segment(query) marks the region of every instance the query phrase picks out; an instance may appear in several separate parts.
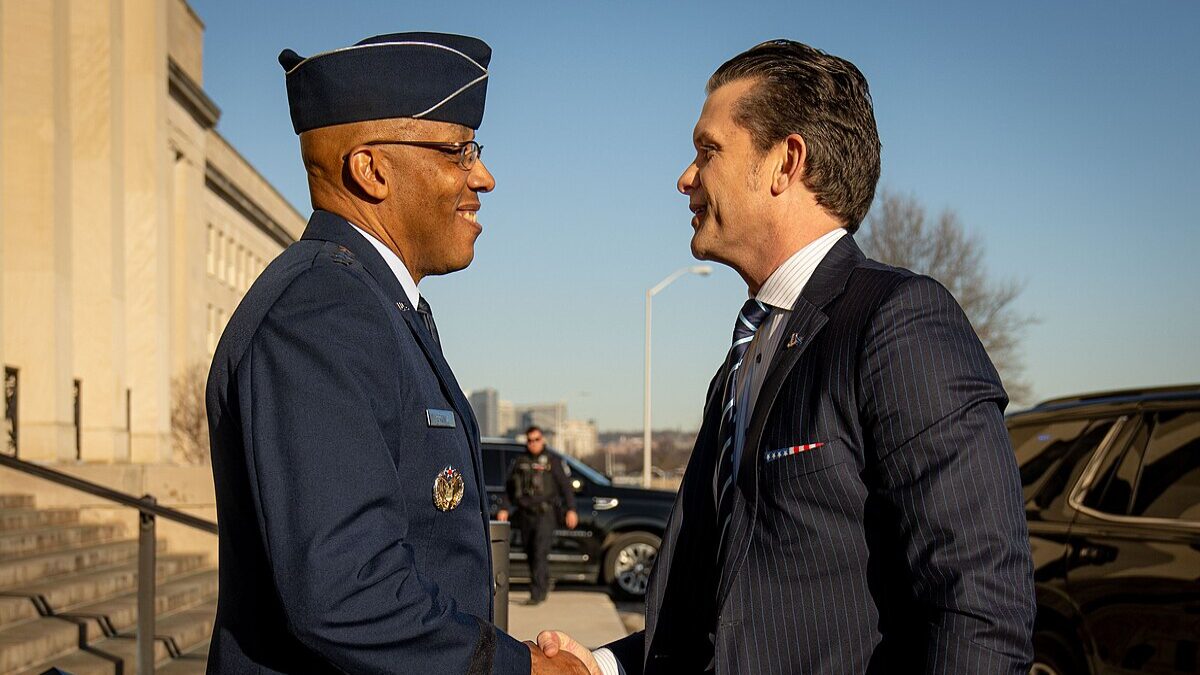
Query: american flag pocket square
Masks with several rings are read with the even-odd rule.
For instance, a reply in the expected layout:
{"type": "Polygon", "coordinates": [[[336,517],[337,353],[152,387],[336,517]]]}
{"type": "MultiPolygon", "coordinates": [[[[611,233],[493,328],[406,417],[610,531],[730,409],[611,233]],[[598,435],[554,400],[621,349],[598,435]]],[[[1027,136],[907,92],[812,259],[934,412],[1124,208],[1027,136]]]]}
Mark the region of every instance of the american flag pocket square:
{"type": "Polygon", "coordinates": [[[784,458],[813,450],[822,447],[825,443],[819,442],[797,445],[769,451],[765,453],[764,458],[765,462],[772,462],[784,458]]]}

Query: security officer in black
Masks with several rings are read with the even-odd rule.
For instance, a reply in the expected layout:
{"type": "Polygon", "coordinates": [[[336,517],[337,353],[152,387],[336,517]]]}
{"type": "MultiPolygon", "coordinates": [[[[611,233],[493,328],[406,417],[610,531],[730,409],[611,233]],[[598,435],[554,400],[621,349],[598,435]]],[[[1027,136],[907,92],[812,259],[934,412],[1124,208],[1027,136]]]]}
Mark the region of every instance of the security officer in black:
{"type": "MultiPolygon", "coordinates": [[[[505,485],[509,503],[515,506],[514,523],[521,533],[532,576],[530,606],[545,601],[549,588],[548,556],[556,527],[561,523],[574,530],[578,523],[573,492],[560,458],[545,452],[545,441],[542,429],[532,425],[526,432],[526,452],[514,461],[505,485]]],[[[501,510],[497,517],[501,520],[508,520],[508,510],[501,510]]]]}

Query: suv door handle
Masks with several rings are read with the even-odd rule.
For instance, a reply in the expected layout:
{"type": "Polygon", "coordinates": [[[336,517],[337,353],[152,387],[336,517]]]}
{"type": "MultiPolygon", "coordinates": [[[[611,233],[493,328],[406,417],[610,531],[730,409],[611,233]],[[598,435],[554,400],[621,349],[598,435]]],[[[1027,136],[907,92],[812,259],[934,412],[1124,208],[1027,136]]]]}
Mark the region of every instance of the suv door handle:
{"type": "Polygon", "coordinates": [[[608,510],[616,507],[620,504],[618,498],[606,497],[593,497],[593,508],[599,511],[608,510]]]}
{"type": "Polygon", "coordinates": [[[1115,561],[1117,551],[1113,546],[1085,544],[1074,548],[1072,556],[1077,564],[1088,565],[1103,565],[1115,561]]]}

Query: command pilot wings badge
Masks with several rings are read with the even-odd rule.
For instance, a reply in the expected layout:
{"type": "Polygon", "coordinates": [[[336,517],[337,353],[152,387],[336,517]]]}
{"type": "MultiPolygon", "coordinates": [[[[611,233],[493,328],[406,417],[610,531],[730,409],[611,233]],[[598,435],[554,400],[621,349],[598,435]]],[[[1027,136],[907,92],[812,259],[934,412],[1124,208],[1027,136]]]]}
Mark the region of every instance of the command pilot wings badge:
{"type": "Polygon", "coordinates": [[[433,488],[433,500],[436,508],[444,512],[451,510],[458,506],[462,499],[465,489],[464,481],[460,472],[452,467],[448,466],[437,475],[433,488]]]}

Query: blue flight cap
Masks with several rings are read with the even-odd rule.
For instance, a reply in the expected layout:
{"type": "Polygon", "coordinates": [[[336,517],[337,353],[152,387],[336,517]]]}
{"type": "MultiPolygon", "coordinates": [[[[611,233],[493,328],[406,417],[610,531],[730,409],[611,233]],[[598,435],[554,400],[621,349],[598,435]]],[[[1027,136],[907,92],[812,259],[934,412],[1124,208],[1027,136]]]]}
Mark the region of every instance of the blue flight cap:
{"type": "Polygon", "coordinates": [[[286,73],[286,84],[293,127],[297,134],[321,127],[379,119],[410,118],[442,121],[478,129],[483,117],[491,49],[484,41],[472,37],[430,32],[409,32],[381,35],[365,39],[354,45],[304,58],[288,48],[279,54],[279,61],[286,73]]]}

